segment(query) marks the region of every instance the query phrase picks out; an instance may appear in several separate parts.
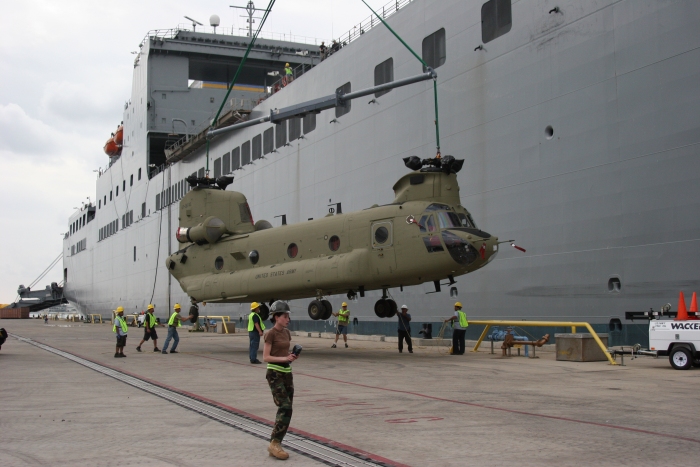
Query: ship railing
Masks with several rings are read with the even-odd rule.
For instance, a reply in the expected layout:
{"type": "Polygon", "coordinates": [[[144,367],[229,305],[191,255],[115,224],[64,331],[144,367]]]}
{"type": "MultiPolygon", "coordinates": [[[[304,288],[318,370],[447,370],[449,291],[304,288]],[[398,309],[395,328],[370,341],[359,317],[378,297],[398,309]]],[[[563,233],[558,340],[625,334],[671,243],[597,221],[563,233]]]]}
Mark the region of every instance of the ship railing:
{"type": "MultiPolygon", "coordinates": [[[[289,33],[284,33],[268,32],[262,31],[258,36],[258,38],[311,45],[319,45],[321,40],[317,38],[289,33]]],[[[150,39],[174,39],[181,31],[190,32],[191,30],[183,24],[179,24],[176,28],[166,29],[158,29],[149,31],[140,43],[140,48],[150,39]]],[[[217,27],[216,35],[227,35],[239,37],[248,37],[247,28],[235,28],[217,27]]],[[[410,0],[402,0],[403,3],[410,0]]]]}
{"type": "Polygon", "coordinates": [[[285,71],[281,71],[282,75],[277,81],[273,82],[268,90],[271,95],[276,93],[304,74],[309,71],[317,65],[313,64],[302,64],[292,69],[292,77],[291,81],[287,76],[284,75],[285,71]]]}
{"type": "MultiPolygon", "coordinates": [[[[378,25],[381,25],[381,21],[373,15],[371,15],[359,24],[355,26],[346,33],[340,36],[337,40],[341,47],[348,44],[372,28],[378,25]]],[[[413,2],[415,0],[395,0],[388,3],[379,9],[374,9],[384,20],[396,13],[407,5],[413,2]]]]}

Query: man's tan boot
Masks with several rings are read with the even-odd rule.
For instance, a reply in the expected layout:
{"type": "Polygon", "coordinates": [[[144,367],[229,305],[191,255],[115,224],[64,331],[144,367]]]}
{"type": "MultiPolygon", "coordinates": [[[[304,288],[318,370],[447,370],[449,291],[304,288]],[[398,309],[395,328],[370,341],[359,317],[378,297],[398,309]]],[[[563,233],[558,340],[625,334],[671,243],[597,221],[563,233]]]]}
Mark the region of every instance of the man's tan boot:
{"type": "Polygon", "coordinates": [[[282,448],[280,442],[276,440],[272,440],[268,448],[269,455],[281,460],[286,460],[290,456],[282,448]]]}

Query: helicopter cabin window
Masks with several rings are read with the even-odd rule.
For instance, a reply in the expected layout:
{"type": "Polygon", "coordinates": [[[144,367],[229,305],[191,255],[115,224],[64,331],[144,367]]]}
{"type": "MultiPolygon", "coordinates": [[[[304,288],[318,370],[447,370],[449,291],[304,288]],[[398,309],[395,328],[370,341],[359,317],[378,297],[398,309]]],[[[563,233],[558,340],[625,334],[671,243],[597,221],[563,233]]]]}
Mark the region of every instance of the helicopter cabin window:
{"type": "Polygon", "coordinates": [[[198,176],[199,178],[203,178],[205,174],[205,170],[202,166],[202,168],[200,168],[198,172],[198,176]]]}
{"type": "Polygon", "coordinates": [[[457,227],[461,227],[461,222],[459,218],[455,213],[451,212],[439,211],[437,214],[438,222],[441,229],[457,227]]]}
{"type": "MultiPolygon", "coordinates": [[[[422,57],[424,62],[430,67],[435,69],[444,64],[446,60],[446,48],[445,29],[443,28],[424,38],[422,45],[422,57]]],[[[425,67],[423,71],[427,71],[425,67]]]]}
{"type": "Polygon", "coordinates": [[[240,160],[240,148],[238,147],[232,151],[231,162],[231,169],[232,171],[237,170],[241,167],[240,160]]]}
{"type": "Polygon", "coordinates": [[[387,228],[383,226],[376,229],[374,235],[375,242],[378,244],[383,244],[388,240],[389,236],[389,232],[387,228]]]}
{"type": "Polygon", "coordinates": [[[432,215],[425,215],[420,218],[419,226],[420,232],[433,232],[437,231],[437,228],[434,219],[432,215]]]}
{"type": "Polygon", "coordinates": [[[272,152],[274,148],[274,129],[271,127],[263,132],[263,154],[266,155],[272,152]]]}
{"type": "Polygon", "coordinates": [[[451,209],[448,205],[436,203],[433,203],[426,208],[426,211],[432,211],[449,210],[451,209]]]}
{"type": "Polygon", "coordinates": [[[303,130],[304,134],[307,134],[313,131],[316,127],[316,113],[309,113],[303,117],[303,130]]]}
{"type": "Polygon", "coordinates": [[[444,251],[444,249],[441,243],[439,236],[425,236],[423,238],[424,244],[429,253],[435,252],[439,252],[444,251]]]}
{"type": "Polygon", "coordinates": [[[278,149],[286,144],[287,140],[287,122],[285,121],[279,124],[276,124],[275,133],[275,148],[278,149]]]}
{"type": "Polygon", "coordinates": [[[482,36],[482,42],[485,44],[509,32],[512,26],[512,13],[511,0],[490,0],[482,5],[481,12],[482,36]]]}
{"type": "Polygon", "coordinates": [[[262,139],[261,135],[258,135],[252,138],[252,160],[257,160],[261,158],[262,154],[262,139]]]}
{"type": "MultiPolygon", "coordinates": [[[[375,67],[374,72],[374,85],[377,86],[383,84],[389,83],[394,81],[393,70],[393,58],[389,58],[375,67]]],[[[380,91],[374,94],[375,98],[378,98],[387,93],[391,91],[390,89],[386,90],[380,91]]]]}
{"type": "Polygon", "coordinates": [[[298,139],[301,135],[301,117],[294,117],[289,120],[289,140],[290,142],[298,139]]]}
{"type": "Polygon", "coordinates": [[[224,174],[228,174],[231,172],[231,168],[230,153],[226,153],[222,158],[222,173],[224,174]]]}
{"type": "Polygon", "coordinates": [[[239,203],[239,209],[241,221],[243,223],[252,223],[252,213],[251,215],[250,209],[247,203],[239,203]]]}
{"type": "Polygon", "coordinates": [[[224,260],[223,257],[219,256],[215,259],[215,268],[216,270],[220,270],[223,269],[224,264],[224,260]]]}
{"type": "Polygon", "coordinates": [[[288,247],[287,249],[287,253],[290,259],[291,258],[295,258],[298,254],[298,247],[295,243],[291,243],[288,247]]]}
{"type": "Polygon", "coordinates": [[[217,158],[214,162],[214,177],[215,179],[221,176],[221,158],[217,158]]]}
{"type": "Polygon", "coordinates": [[[258,263],[259,259],[259,254],[256,250],[252,250],[249,254],[249,258],[250,262],[254,265],[258,263]]]}
{"type": "Polygon", "coordinates": [[[338,236],[334,235],[329,240],[329,249],[332,251],[336,251],[339,249],[340,245],[340,240],[338,236]]]}
{"type": "Polygon", "coordinates": [[[130,175],[130,186],[133,186],[133,175],[134,174],[130,175]]]}
{"type": "Polygon", "coordinates": [[[138,180],[141,180],[141,176],[142,170],[143,169],[139,168],[138,173],[138,180]]]}
{"type": "Polygon", "coordinates": [[[472,220],[471,221],[471,216],[468,217],[468,216],[462,213],[458,213],[458,215],[462,227],[472,228],[476,228],[472,220]]]}
{"type": "MultiPolygon", "coordinates": [[[[335,107],[335,118],[339,118],[346,114],[350,112],[351,108],[351,100],[347,100],[342,106],[335,107]]],[[[349,82],[336,89],[336,92],[340,91],[341,93],[346,94],[351,92],[351,83],[349,82]]]]}
{"type": "Polygon", "coordinates": [[[241,145],[241,165],[243,166],[251,163],[251,146],[250,141],[247,141],[241,145]]]}

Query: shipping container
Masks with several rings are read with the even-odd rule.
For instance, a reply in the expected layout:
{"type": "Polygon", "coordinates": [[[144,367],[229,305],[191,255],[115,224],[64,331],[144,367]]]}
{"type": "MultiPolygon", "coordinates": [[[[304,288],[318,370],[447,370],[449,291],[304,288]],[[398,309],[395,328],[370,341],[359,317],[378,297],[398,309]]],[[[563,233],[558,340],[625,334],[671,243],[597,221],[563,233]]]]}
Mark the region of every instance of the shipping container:
{"type": "Polygon", "coordinates": [[[0,319],[29,319],[30,307],[20,307],[18,308],[4,308],[0,309],[0,319]]]}

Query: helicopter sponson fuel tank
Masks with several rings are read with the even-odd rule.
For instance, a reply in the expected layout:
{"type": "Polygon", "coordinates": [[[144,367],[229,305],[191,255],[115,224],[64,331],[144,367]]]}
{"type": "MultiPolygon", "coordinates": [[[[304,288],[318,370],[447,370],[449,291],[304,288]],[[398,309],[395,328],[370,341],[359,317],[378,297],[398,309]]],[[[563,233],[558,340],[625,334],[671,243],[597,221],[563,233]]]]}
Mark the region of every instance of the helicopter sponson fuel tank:
{"type": "Polygon", "coordinates": [[[181,201],[177,239],[184,247],[167,258],[166,265],[186,293],[195,300],[219,303],[267,302],[315,297],[308,309],[313,319],[328,319],[332,310],[324,296],[343,293],[351,297],[369,290],[385,290],[384,296],[375,306],[375,313],[383,318],[396,314],[396,304],[386,298],[386,289],[434,282],[437,290],[442,279],[454,283],[454,277],[474,271],[488,264],[497,254],[499,239],[477,228],[469,212],[461,205],[456,174],[463,162],[450,157],[422,160],[414,156],[403,160],[413,171],[400,178],[394,186],[395,198],[391,204],[371,207],[358,212],[330,214],[323,218],[274,228],[266,221],[254,222],[246,198],[242,193],[224,190],[233,178],[224,176],[216,180],[192,177],[187,180],[193,188],[181,201]]]}

